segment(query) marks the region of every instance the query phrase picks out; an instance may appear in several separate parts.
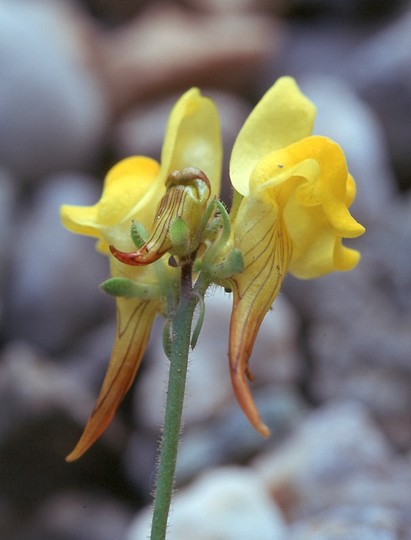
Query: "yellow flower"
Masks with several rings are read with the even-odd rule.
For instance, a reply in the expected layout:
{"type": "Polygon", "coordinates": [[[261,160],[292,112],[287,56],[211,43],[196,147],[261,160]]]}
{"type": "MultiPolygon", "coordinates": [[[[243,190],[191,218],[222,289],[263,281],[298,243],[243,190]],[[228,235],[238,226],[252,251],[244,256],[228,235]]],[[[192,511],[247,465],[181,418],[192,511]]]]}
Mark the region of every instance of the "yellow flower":
{"type": "Polygon", "coordinates": [[[364,228],[352,218],[348,210],[355,196],[355,183],[348,171],[344,155],[339,146],[328,138],[310,135],[315,115],[315,108],[300,91],[293,79],[286,77],[280,79],[265,95],[250,115],[239,134],[233,149],[230,165],[231,180],[236,191],[237,207],[233,213],[233,244],[243,255],[244,271],[227,280],[234,294],[230,331],[229,353],[231,378],[238,401],[254,427],[265,436],[270,432],[261,420],[245,378],[253,379],[248,363],[259,328],[265,315],[276,297],[287,271],[300,278],[314,278],[336,270],[351,270],[359,261],[359,253],[342,245],[342,238],[353,238],[363,234],[364,228]]]}
{"type": "Polygon", "coordinates": [[[170,267],[164,257],[149,266],[130,266],[121,263],[110,254],[109,246],[113,244],[118,248],[127,251],[136,250],[129,233],[133,219],[148,229],[152,226],[157,207],[166,191],[166,182],[172,172],[193,166],[205,172],[210,182],[211,197],[219,194],[222,155],[218,114],[214,103],[201,95],[197,89],[192,89],[181,97],[174,107],[169,119],[161,156],[161,166],[149,157],[137,156],[123,160],[112,168],[106,177],[101,200],[91,207],[63,206],[61,210],[62,224],[73,232],[98,238],[97,249],[110,257],[111,275],[115,278],[131,280],[139,286],[139,293],[116,297],[117,319],[116,336],[108,369],[96,404],[78,444],[66,459],[71,462],[81,456],[96,440],[109,424],[134,379],[144,353],[155,317],[165,309],[166,299],[173,287],[177,270],[170,267]]]}

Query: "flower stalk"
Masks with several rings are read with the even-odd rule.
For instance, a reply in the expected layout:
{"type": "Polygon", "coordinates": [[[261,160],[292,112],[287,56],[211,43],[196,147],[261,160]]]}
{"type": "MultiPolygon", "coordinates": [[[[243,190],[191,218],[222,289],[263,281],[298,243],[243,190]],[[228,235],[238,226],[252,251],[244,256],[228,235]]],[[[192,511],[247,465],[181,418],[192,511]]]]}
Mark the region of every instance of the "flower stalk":
{"type": "Polygon", "coordinates": [[[170,346],[169,355],[170,365],[163,433],[161,444],[159,465],[156,484],[151,534],[151,540],[165,540],[169,511],[173,488],[182,421],[182,416],[191,334],[192,321],[197,300],[192,291],[192,262],[190,261],[181,266],[181,292],[179,302],[170,323],[170,346]]]}

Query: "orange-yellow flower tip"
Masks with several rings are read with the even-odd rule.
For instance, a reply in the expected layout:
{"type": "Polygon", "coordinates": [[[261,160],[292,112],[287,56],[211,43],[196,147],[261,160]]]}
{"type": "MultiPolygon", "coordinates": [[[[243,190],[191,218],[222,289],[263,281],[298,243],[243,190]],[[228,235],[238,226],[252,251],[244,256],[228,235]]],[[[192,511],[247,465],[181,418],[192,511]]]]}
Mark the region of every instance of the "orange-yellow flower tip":
{"type": "Polygon", "coordinates": [[[128,253],[120,251],[112,245],[109,246],[110,251],[115,258],[121,262],[128,265],[135,266],[142,266],[153,263],[161,257],[164,254],[153,251],[148,251],[146,244],[135,252],[128,253]]]}
{"type": "Polygon", "coordinates": [[[231,367],[230,373],[231,375],[231,379],[235,395],[241,408],[251,424],[259,433],[265,437],[270,435],[270,430],[262,421],[259,413],[252,396],[245,376],[248,368],[244,371],[238,364],[238,367],[231,367]]]}
{"type": "Polygon", "coordinates": [[[65,458],[67,462],[72,462],[80,458],[97,440],[110,424],[116,412],[135,376],[138,367],[138,363],[134,366],[125,366],[123,362],[119,365],[113,365],[113,363],[117,364],[117,360],[112,360],[106,374],[105,379],[94,409],[78,442],[72,452],[65,458]]]}
{"type": "Polygon", "coordinates": [[[73,462],[80,458],[96,441],[109,425],[113,418],[116,411],[115,409],[102,416],[98,412],[98,408],[97,405],[87,424],[81,437],[72,452],[66,456],[65,461],[68,462],[73,462]]]}
{"type": "Polygon", "coordinates": [[[85,452],[81,452],[79,453],[75,451],[77,447],[71,452],[71,453],[66,456],[65,461],[68,463],[74,462],[75,461],[81,457],[81,455],[85,452]]]}

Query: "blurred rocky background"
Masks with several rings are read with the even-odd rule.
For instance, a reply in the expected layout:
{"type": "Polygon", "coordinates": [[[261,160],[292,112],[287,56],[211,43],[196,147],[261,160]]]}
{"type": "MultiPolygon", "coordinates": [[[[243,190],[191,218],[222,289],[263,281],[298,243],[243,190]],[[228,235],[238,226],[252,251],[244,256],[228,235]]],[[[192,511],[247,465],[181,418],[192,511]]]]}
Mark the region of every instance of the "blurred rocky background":
{"type": "MultiPolygon", "coordinates": [[[[107,260],[94,251],[94,240],[70,234],[59,225],[59,204],[92,204],[98,200],[105,171],[120,158],[137,153],[158,158],[168,113],[179,94],[194,85],[215,99],[220,108],[227,165],[233,139],[252,107],[279,75],[292,74],[318,107],[316,132],[331,136],[342,145],[359,187],[353,213],[367,228],[367,234],[354,243],[364,254],[356,271],[303,283],[288,277],[283,291],[265,320],[252,359],[254,396],[273,435],[265,441],[249,427],[232,396],[227,365],[227,336],[230,296],[218,291],[209,294],[205,327],[190,363],[184,434],[178,466],[178,487],[170,528],[169,540],[406,540],[411,538],[411,150],[411,2],[404,0],[166,0],[0,0],[0,535],[2,540],[138,540],[146,538],[167,367],[155,332],[138,379],[108,431],[81,461],[67,465],[63,459],[77,441],[97,394],[110,353],[114,330],[114,303],[100,292],[97,285],[108,276],[107,260]]],[[[229,202],[230,190],[225,172],[223,194],[229,202]]]]}

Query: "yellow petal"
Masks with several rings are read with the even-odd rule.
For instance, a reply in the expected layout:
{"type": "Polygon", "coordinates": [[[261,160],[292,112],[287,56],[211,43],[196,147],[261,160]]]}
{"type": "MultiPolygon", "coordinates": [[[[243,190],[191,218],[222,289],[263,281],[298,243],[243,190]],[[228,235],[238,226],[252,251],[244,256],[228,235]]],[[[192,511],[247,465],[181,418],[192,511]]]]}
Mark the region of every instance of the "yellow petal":
{"type": "Polygon", "coordinates": [[[348,208],[355,195],[355,183],[348,171],[343,152],[337,144],[325,137],[311,136],[265,156],[254,169],[250,181],[251,195],[259,194],[268,200],[273,199],[277,203],[293,247],[289,271],[300,278],[313,278],[335,270],[351,270],[359,260],[359,254],[342,246],[342,238],[353,238],[363,234],[364,228],[350,214],[348,208]]]}
{"type": "Polygon", "coordinates": [[[252,170],[264,156],[274,151],[287,146],[311,134],[316,110],[313,104],[302,94],[294,80],[290,77],[281,77],[263,97],[251,113],[240,131],[233,148],[230,164],[230,175],[233,186],[240,193],[245,196],[249,194],[249,181],[252,170]]]}
{"type": "Polygon", "coordinates": [[[60,210],[61,221],[64,227],[75,233],[98,238],[102,238],[101,226],[98,223],[98,203],[92,206],[85,206],[63,205],[60,210]]]}
{"type": "Polygon", "coordinates": [[[237,214],[235,225],[235,246],[241,250],[244,262],[244,271],[230,279],[234,300],[230,328],[229,348],[230,370],[234,391],[241,407],[251,423],[260,432],[267,437],[269,430],[262,422],[246,381],[246,375],[250,377],[248,363],[260,325],[278,293],[287,270],[291,247],[275,203],[261,199],[244,198],[237,214]]]}
{"type": "Polygon", "coordinates": [[[83,455],[94,443],[109,425],[125,395],[133,382],[146,348],[154,319],[160,309],[159,303],[154,301],[143,301],[136,299],[117,298],[117,325],[116,336],[110,362],[94,409],[89,419],[82,435],[73,451],[66,457],[66,461],[74,461],[83,455]]]}
{"type": "Polygon", "coordinates": [[[169,119],[161,156],[162,170],[162,182],[164,183],[169,174],[176,170],[180,170],[190,167],[196,167],[205,173],[209,179],[211,184],[212,197],[220,193],[222,154],[222,147],[218,111],[213,101],[202,96],[198,89],[194,88],[184,94],[174,106],[169,119]]]}
{"type": "Polygon", "coordinates": [[[154,192],[152,188],[156,183],[160,170],[159,164],[153,159],[142,156],[133,156],[125,159],[116,164],[108,173],[106,177],[102,196],[99,203],[99,222],[107,227],[116,225],[121,222],[129,221],[133,218],[144,224],[149,223],[152,218],[153,210],[148,207],[153,203],[154,207],[165,191],[163,187],[153,198],[154,192]],[[149,191],[151,195],[150,199],[146,196],[149,191]]]}
{"type": "Polygon", "coordinates": [[[289,198],[284,211],[284,219],[293,247],[292,257],[289,268],[290,273],[301,279],[308,279],[315,278],[333,271],[345,271],[353,269],[359,260],[359,252],[346,248],[342,244],[342,235],[331,223],[323,210],[322,206],[305,207],[300,204],[294,194],[289,198]]]}
{"type": "Polygon", "coordinates": [[[343,151],[337,143],[325,137],[317,136],[312,136],[292,145],[286,150],[292,162],[309,156],[317,161],[319,168],[319,173],[316,178],[306,177],[307,181],[298,189],[297,195],[302,205],[307,206],[321,204],[327,218],[330,222],[344,237],[353,238],[363,234],[364,228],[349,214],[347,201],[350,205],[355,194],[354,182],[348,171],[343,151]]]}
{"type": "Polygon", "coordinates": [[[92,206],[75,206],[63,205],[61,209],[61,219],[64,226],[71,231],[76,233],[99,238],[98,249],[108,254],[108,244],[113,242],[124,244],[124,237],[129,242],[129,231],[131,219],[135,218],[143,224],[149,224],[151,220],[158,202],[164,192],[165,188],[160,192],[154,192],[149,189],[158,176],[160,168],[158,163],[152,159],[140,156],[136,156],[122,160],[109,171],[104,182],[103,192],[100,201],[92,206]],[[151,200],[145,195],[150,192],[151,200]]]}

